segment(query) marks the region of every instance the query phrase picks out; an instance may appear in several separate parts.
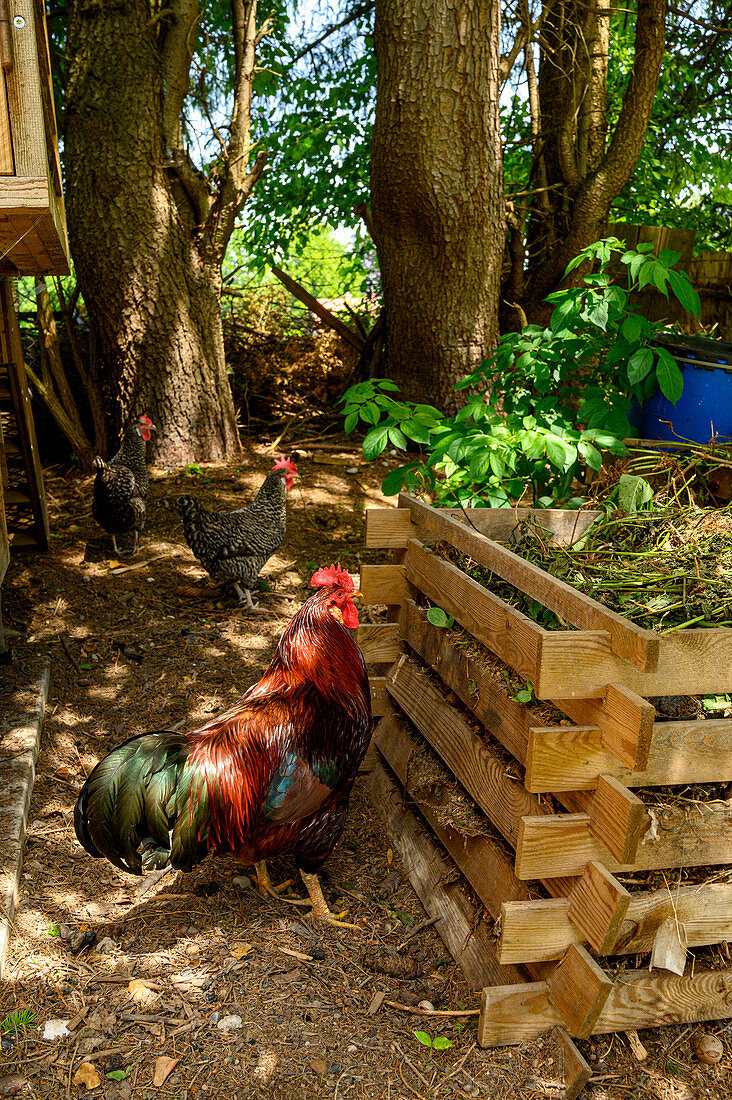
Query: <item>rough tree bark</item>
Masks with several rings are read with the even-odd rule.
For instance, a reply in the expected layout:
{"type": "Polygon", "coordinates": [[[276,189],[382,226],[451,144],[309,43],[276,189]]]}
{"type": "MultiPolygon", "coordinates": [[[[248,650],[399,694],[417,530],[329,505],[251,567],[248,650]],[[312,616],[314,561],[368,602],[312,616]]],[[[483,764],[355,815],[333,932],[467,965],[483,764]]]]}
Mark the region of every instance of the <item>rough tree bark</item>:
{"type": "MultiPolygon", "coordinates": [[[[603,233],[611,204],[629,180],[639,157],[646,132],[663,59],[667,0],[638,0],[633,67],[618,121],[607,145],[606,120],[606,92],[611,9],[606,0],[545,0],[542,15],[538,94],[531,99],[533,146],[532,186],[537,189],[529,211],[526,241],[528,257],[521,302],[530,318],[541,312],[541,300],[558,285],[569,260],[603,233]]],[[[530,87],[533,75],[533,55],[526,53],[530,87]]]]}
{"type": "Polygon", "coordinates": [[[231,0],[236,63],[234,108],[228,140],[222,146],[215,187],[195,171],[184,149],[180,121],[200,14],[199,0],[73,0],[68,1],[68,81],[64,141],[71,248],[88,313],[100,376],[116,434],[136,413],[147,412],[158,427],[152,456],[163,465],[174,466],[201,459],[226,459],[239,448],[235,412],[226,374],[220,314],[221,264],[235,219],[265,165],[262,151],[249,171],[251,92],[256,42],[256,0],[231,0]]]}
{"type": "Polygon", "coordinates": [[[469,0],[456,6],[433,0],[375,0],[375,41],[378,77],[371,169],[372,212],[387,320],[387,371],[406,395],[427,400],[450,412],[455,409],[454,381],[476,367],[497,338],[497,307],[505,225],[499,121],[499,0],[469,0]]]}

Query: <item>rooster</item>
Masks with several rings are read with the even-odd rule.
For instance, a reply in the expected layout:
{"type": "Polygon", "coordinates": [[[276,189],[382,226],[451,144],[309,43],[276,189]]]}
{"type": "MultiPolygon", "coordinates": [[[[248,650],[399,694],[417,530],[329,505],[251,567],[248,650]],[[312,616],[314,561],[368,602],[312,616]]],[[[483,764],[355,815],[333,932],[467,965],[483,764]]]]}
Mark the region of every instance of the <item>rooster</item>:
{"type": "Polygon", "coordinates": [[[194,555],[216,582],[233,586],[240,604],[246,601],[248,608],[257,607],[250,593],[264,565],[276,552],[284,540],[286,525],[286,491],[291,489],[297,472],[295,464],[289,459],[282,457],[275,462],[252,503],[241,509],[229,512],[211,512],[189,495],[177,498],[176,506],[182,519],[185,538],[194,555]]]}
{"type": "Polygon", "coordinates": [[[287,852],[293,855],[311,900],[293,902],[312,906],[311,916],[340,925],[343,914],[330,913],[317,874],[343,831],[351,788],[371,735],[373,723],[364,659],[350,631],[358,627],[353,580],[339,565],[318,569],[310,583],[319,590],[304,603],[282,634],[275,655],[260,680],[228,711],[190,733],[162,731],[134,736],[110,752],[92,771],[75,805],[75,831],[80,842],[93,857],[105,857],[120,869],[138,874],[168,865],[187,871],[209,853],[230,854],[241,863],[254,864],[261,893],[280,897],[268,876],[265,860],[287,852]]]}
{"type": "Polygon", "coordinates": [[[125,433],[120,449],[109,462],[105,462],[100,456],[96,456],[93,463],[96,473],[94,482],[92,511],[94,518],[103,529],[112,535],[114,554],[122,554],[117,545],[116,536],[133,529],[134,541],[131,556],[136,552],[140,532],[144,525],[149,484],[145,455],[145,443],[150,440],[152,431],[156,430],[150,418],[143,414],[125,433]]]}

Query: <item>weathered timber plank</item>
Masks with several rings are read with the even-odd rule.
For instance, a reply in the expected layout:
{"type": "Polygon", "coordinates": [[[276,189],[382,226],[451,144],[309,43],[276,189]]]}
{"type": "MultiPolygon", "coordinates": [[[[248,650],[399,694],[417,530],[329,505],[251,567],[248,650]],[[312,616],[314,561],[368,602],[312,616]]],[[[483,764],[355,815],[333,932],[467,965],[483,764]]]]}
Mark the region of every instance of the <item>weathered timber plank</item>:
{"type": "Polygon", "coordinates": [[[401,855],[411,883],[430,916],[440,916],[435,926],[450,953],[460,966],[471,988],[479,988],[487,983],[509,983],[522,982],[525,976],[516,967],[501,967],[496,960],[495,946],[488,924],[478,919],[474,908],[460,884],[450,880],[453,868],[448,859],[427,835],[416,817],[406,806],[397,785],[381,763],[376,763],[367,780],[370,795],[374,805],[384,818],[387,829],[401,855]]]}
{"type": "MultiPolygon", "coordinates": [[[[522,507],[515,509],[493,509],[489,508],[467,509],[433,509],[440,514],[467,524],[482,534],[499,542],[513,543],[525,528],[533,529],[547,541],[555,545],[569,546],[579,539],[602,513],[590,510],[581,512],[563,509],[535,509],[522,507]]],[[[416,526],[419,533],[415,537],[423,538],[430,532],[418,522],[416,526]]]]}
{"type": "Polygon", "coordinates": [[[410,590],[404,576],[404,568],[400,565],[362,565],[360,573],[360,589],[362,602],[365,606],[384,605],[400,605],[410,594],[410,590]]]}
{"type": "MultiPolygon", "coordinates": [[[[440,802],[428,803],[421,796],[415,804],[435,835],[459,868],[493,917],[498,918],[504,900],[528,900],[533,896],[530,888],[516,877],[512,860],[497,843],[487,836],[464,836],[455,829],[442,823],[439,816],[440,802]]],[[[414,792],[410,784],[409,763],[413,755],[419,751],[419,747],[403,723],[394,715],[390,715],[380,723],[375,734],[376,745],[409,797],[414,798],[414,792]]],[[[444,792],[442,802],[449,799],[449,792],[444,792]]]]}
{"type": "Polygon", "coordinates": [[[658,666],[655,672],[642,672],[612,652],[608,633],[603,632],[557,631],[548,632],[551,640],[544,639],[537,687],[534,680],[537,698],[602,698],[609,683],[622,684],[629,690],[644,697],[665,695],[718,693],[732,691],[732,632],[729,628],[677,630],[661,638],[658,666]]]}
{"type": "Polygon", "coordinates": [[[399,639],[399,628],[397,623],[382,623],[380,624],[364,624],[359,626],[357,632],[357,641],[367,664],[391,663],[401,654],[401,647],[399,639]]]}
{"type": "Polygon", "coordinates": [[[7,97],[4,79],[0,78],[0,175],[14,175],[14,165],[12,143],[12,137],[7,97]]]}
{"type": "Polygon", "coordinates": [[[641,628],[532,563],[460,521],[440,513],[407,494],[400,494],[399,506],[408,508],[413,519],[436,536],[443,539],[525,593],[542,603],[581,630],[599,630],[608,632],[613,653],[644,671],[653,671],[658,666],[659,638],[655,632],[641,628]]]}
{"type": "Polygon", "coordinates": [[[450,632],[432,625],[426,618],[426,612],[416,606],[412,600],[408,600],[403,607],[400,622],[401,634],[406,643],[439,673],[440,677],[483,724],[487,730],[523,764],[525,762],[530,727],[537,719],[528,707],[512,699],[507,690],[482,668],[479,662],[465,653],[464,649],[451,643],[450,632]]]}
{"type": "Polygon", "coordinates": [[[563,1083],[565,1090],[563,1100],[575,1100],[589,1081],[593,1073],[592,1068],[573,1042],[564,1028],[556,1026],[553,1030],[555,1058],[557,1072],[563,1083]]]}
{"type": "Polygon", "coordinates": [[[591,861],[569,898],[568,918],[594,950],[601,954],[611,954],[630,905],[631,896],[627,889],[605,868],[599,863],[591,861]]]}
{"type": "Polygon", "coordinates": [[[685,866],[701,866],[732,863],[732,810],[727,803],[694,804],[694,812],[687,815],[683,807],[667,807],[661,815],[657,806],[653,808],[654,826],[642,839],[632,864],[621,865],[590,832],[590,815],[581,813],[521,818],[516,849],[516,871],[520,879],[529,880],[582,874],[590,860],[600,861],[609,871],[662,869],[685,866]]]}
{"type": "Polygon", "coordinates": [[[427,550],[419,541],[409,539],[405,561],[405,573],[408,580],[450,614],[475,637],[514,669],[534,682],[538,675],[542,644],[548,633],[519,612],[510,607],[456,567],[427,550]]]}
{"type": "MultiPolygon", "coordinates": [[[[732,719],[654,723],[646,771],[630,770],[603,746],[601,733],[597,727],[552,727],[532,729],[529,736],[526,781],[527,789],[534,792],[594,789],[600,774],[613,775],[628,787],[672,785],[682,783],[708,783],[732,780],[732,719]]],[[[577,720],[592,717],[582,708],[595,700],[582,700],[572,716],[577,720]]]]}
{"type": "Polygon", "coordinates": [[[554,1026],[563,1025],[564,1021],[549,999],[549,983],[544,980],[530,983],[484,988],[482,992],[481,1011],[478,1022],[477,1035],[478,1043],[483,1047],[511,1046],[535,1039],[554,1026]]]}
{"type": "Polygon", "coordinates": [[[40,74],[33,4],[33,0],[13,0],[13,19],[10,26],[14,64],[12,70],[5,76],[10,114],[15,123],[13,137],[15,168],[19,177],[45,176],[47,165],[46,139],[40,91],[40,74]]]}
{"type": "Polygon", "coordinates": [[[403,655],[387,676],[387,690],[503,836],[515,847],[522,816],[528,814],[551,814],[521,784],[507,775],[504,761],[489,749],[477,733],[473,731],[456,708],[448,704],[426,675],[403,655]]]}
{"type": "Polygon", "coordinates": [[[411,537],[417,537],[418,533],[417,529],[412,522],[408,511],[397,508],[367,508],[365,514],[365,547],[370,548],[387,548],[402,549],[406,547],[407,540],[411,537]]]}
{"type": "Polygon", "coordinates": [[[382,676],[370,676],[369,681],[372,713],[374,717],[380,717],[384,715],[389,707],[389,701],[386,686],[386,678],[382,676]]]}
{"type": "Polygon", "coordinates": [[[590,1036],[612,989],[613,983],[609,976],[602,970],[583,946],[572,945],[549,980],[549,1000],[559,1013],[569,1033],[577,1038],[586,1038],[590,1036]]]}
{"type": "Polygon", "coordinates": [[[613,776],[601,776],[589,811],[591,832],[620,864],[632,864],[635,860],[639,842],[651,824],[651,819],[642,801],[613,776]]]}
{"type": "Polygon", "coordinates": [[[723,971],[697,972],[692,976],[679,977],[674,975],[639,972],[619,976],[594,1028],[594,1034],[623,1030],[664,1026],[682,1023],[695,1023],[702,1020],[726,1019],[732,1017],[732,969],[723,971]]]}
{"type": "Polygon", "coordinates": [[[606,690],[602,705],[602,717],[599,723],[603,747],[609,750],[627,766],[642,771],[647,765],[655,715],[655,708],[644,699],[620,685],[610,684],[606,690]]]}
{"type": "MultiPolygon", "coordinates": [[[[631,894],[628,910],[612,949],[613,954],[640,954],[651,950],[658,928],[669,915],[684,924],[689,948],[732,940],[732,883],[714,883],[703,886],[680,887],[669,890],[646,891],[631,894]]],[[[505,903],[501,913],[501,934],[498,951],[499,961],[509,963],[527,963],[548,961],[561,958],[572,943],[584,943],[588,937],[568,919],[572,900],[568,897],[505,903]]]]}

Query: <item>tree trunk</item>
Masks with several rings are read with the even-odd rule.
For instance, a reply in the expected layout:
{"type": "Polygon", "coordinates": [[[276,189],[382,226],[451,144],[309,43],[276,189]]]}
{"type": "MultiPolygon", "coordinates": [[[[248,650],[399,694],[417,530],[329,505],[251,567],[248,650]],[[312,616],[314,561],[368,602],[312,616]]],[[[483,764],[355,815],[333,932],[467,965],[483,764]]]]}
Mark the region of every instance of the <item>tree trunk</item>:
{"type": "Polygon", "coordinates": [[[69,0],[68,35],[69,70],[64,148],[67,171],[67,203],[72,254],[87,309],[104,392],[117,434],[135,415],[148,412],[158,428],[152,458],[169,467],[192,461],[227,459],[239,449],[235,412],[225,367],[220,311],[220,262],[205,254],[192,217],[184,218],[176,198],[163,124],[165,18],[149,0],[69,0]]]}
{"type": "Polygon", "coordinates": [[[429,401],[450,412],[456,408],[455,381],[476,367],[495,343],[501,263],[506,233],[499,123],[499,5],[497,0],[479,0],[454,7],[435,0],[375,0],[375,43],[378,77],[371,171],[372,211],[387,322],[387,370],[406,396],[429,401]]]}
{"type": "Polygon", "coordinates": [[[525,274],[523,306],[531,319],[543,321],[548,308],[542,304],[545,296],[560,284],[566,265],[576,254],[603,234],[611,205],[632,175],[644,140],[662,64],[665,39],[666,0],[638,0],[634,64],[617,124],[606,149],[606,93],[611,7],[603,0],[544,0],[537,100],[532,100],[532,133],[542,135],[533,150],[532,186],[538,189],[530,210],[527,231],[528,266],[525,274]]]}

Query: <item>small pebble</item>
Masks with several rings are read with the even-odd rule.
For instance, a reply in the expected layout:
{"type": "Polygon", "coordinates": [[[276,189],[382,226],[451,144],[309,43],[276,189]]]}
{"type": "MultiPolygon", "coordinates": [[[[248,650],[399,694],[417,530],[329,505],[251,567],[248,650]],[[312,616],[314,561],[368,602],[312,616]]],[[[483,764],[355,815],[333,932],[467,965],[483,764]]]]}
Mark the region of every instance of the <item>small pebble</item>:
{"type": "Polygon", "coordinates": [[[216,1025],[217,1029],[223,1032],[228,1032],[239,1029],[244,1025],[241,1017],[237,1015],[229,1015],[219,1019],[216,1025]]]}
{"type": "Polygon", "coordinates": [[[18,1095],[24,1088],[27,1082],[26,1078],[18,1074],[10,1074],[0,1077],[0,1097],[10,1097],[18,1095]]]}
{"type": "Polygon", "coordinates": [[[72,928],[67,924],[63,923],[59,925],[59,933],[61,940],[66,941],[70,939],[72,934],[72,928]]]}
{"type": "Polygon", "coordinates": [[[91,682],[89,678],[85,677],[81,677],[83,678],[79,678],[77,682],[79,686],[85,687],[90,686],[91,682]]]}

